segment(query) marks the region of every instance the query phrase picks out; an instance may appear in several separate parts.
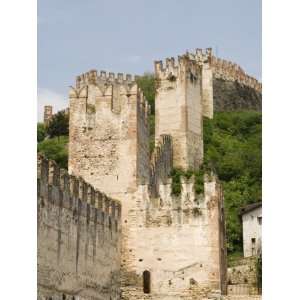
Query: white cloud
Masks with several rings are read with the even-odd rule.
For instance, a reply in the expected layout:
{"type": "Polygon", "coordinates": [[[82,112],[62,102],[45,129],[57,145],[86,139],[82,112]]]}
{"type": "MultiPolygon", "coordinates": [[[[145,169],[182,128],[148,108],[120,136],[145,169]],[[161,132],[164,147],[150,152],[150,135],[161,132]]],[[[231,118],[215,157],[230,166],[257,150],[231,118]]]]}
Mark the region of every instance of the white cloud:
{"type": "Polygon", "coordinates": [[[37,98],[38,100],[38,121],[42,121],[43,119],[44,105],[49,105],[53,106],[53,111],[54,113],[60,110],[65,109],[68,105],[68,98],[62,94],[60,94],[54,91],[44,88],[38,88],[37,98]]]}

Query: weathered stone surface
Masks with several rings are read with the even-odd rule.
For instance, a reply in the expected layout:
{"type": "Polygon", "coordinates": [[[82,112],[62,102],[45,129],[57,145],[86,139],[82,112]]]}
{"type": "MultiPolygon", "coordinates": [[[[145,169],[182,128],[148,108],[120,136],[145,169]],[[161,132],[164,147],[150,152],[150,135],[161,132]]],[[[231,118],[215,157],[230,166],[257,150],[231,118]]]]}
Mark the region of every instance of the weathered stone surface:
{"type": "Polygon", "coordinates": [[[121,209],[120,203],[111,199],[89,187],[87,183],[77,178],[72,177],[58,167],[53,161],[48,161],[39,155],[38,166],[38,222],[38,299],[56,299],[107,300],[120,298],[120,271],[121,229],[120,219],[121,209]],[[97,200],[93,197],[97,193],[97,200]],[[107,203],[102,206],[102,201],[107,203]]]}
{"type": "Polygon", "coordinates": [[[236,81],[231,81],[222,79],[214,78],[213,83],[213,88],[214,92],[213,99],[214,104],[213,104],[215,112],[230,111],[235,111],[250,110],[261,111],[262,105],[262,93],[250,87],[242,85],[236,81]]]}
{"type": "Polygon", "coordinates": [[[186,55],[178,57],[178,63],[172,58],[166,60],[165,65],[160,61],[155,63],[155,73],[157,84],[155,103],[155,138],[157,143],[161,135],[168,135],[172,136],[173,142],[173,163],[174,167],[185,169],[198,169],[202,163],[203,159],[202,105],[201,98],[201,86],[202,76],[200,66],[186,55]]]}

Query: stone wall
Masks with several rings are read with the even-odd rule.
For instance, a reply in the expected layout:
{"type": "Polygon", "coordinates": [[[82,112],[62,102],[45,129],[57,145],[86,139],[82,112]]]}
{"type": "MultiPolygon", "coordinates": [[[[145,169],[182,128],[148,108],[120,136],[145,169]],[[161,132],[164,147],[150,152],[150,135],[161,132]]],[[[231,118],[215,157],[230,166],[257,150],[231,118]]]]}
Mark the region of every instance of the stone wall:
{"type": "Polygon", "coordinates": [[[258,294],[257,281],[257,275],[256,258],[249,258],[245,259],[242,259],[236,262],[235,264],[228,268],[227,276],[228,290],[227,289],[228,295],[254,295],[258,294]]]}
{"type": "Polygon", "coordinates": [[[159,193],[159,184],[166,181],[169,177],[172,170],[173,164],[173,149],[172,140],[171,136],[166,135],[162,135],[159,140],[151,156],[150,175],[149,187],[150,193],[152,197],[157,197],[159,193]]]}
{"type": "Polygon", "coordinates": [[[236,81],[240,84],[251,88],[261,93],[262,91],[262,85],[258,80],[253,77],[248,75],[240,66],[235,63],[222,59],[212,56],[211,59],[211,63],[213,71],[214,77],[215,78],[222,79],[226,81],[236,81]]]}
{"type": "Polygon", "coordinates": [[[182,192],[178,197],[171,194],[171,178],[167,183],[159,185],[159,196],[155,198],[150,197],[147,185],[139,186],[138,192],[135,196],[135,203],[125,221],[124,227],[129,226],[127,240],[128,250],[122,257],[122,264],[127,271],[122,280],[127,283],[122,285],[122,299],[191,299],[193,295],[198,297],[203,296],[212,291],[224,292],[225,287],[221,283],[224,278],[226,284],[226,256],[220,252],[225,249],[224,239],[220,238],[224,231],[224,223],[220,222],[223,211],[223,201],[221,187],[214,176],[205,176],[204,195],[195,195],[193,178],[186,180],[182,179],[182,192]],[[144,293],[145,283],[144,272],[149,272],[150,276],[149,287],[151,294],[144,293]]]}
{"type": "Polygon", "coordinates": [[[120,221],[121,207],[119,202],[111,199],[93,188],[81,179],[68,175],[66,171],[58,167],[53,161],[49,161],[38,155],[38,217],[37,221],[38,237],[38,299],[43,300],[73,299],[80,300],[103,300],[120,299],[120,258],[121,226],[120,221]]]}
{"type": "Polygon", "coordinates": [[[227,81],[223,79],[213,78],[213,88],[214,92],[213,99],[214,112],[232,111],[253,110],[257,111],[261,111],[262,107],[262,94],[254,89],[250,87],[245,86],[241,84],[236,81],[227,81]]]}

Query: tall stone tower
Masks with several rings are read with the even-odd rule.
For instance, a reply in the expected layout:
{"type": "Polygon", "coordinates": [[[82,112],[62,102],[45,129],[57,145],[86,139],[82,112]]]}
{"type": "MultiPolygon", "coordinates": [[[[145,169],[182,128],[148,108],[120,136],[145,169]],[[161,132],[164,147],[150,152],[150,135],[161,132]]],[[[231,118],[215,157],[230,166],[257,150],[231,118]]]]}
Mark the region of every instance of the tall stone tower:
{"type": "Polygon", "coordinates": [[[201,67],[202,71],[202,85],[201,94],[203,111],[203,115],[204,117],[213,118],[213,81],[212,58],[212,50],[211,48],[207,48],[204,52],[202,49],[196,49],[196,51],[195,55],[190,55],[190,58],[196,60],[196,61],[201,67]]]}
{"type": "Polygon", "coordinates": [[[102,70],[100,74],[93,70],[76,78],[76,88],[71,88],[69,96],[70,100],[70,120],[69,128],[70,132],[69,151],[69,172],[74,175],[81,176],[96,188],[111,196],[122,200],[125,194],[134,192],[135,188],[139,182],[144,182],[148,180],[149,174],[148,124],[147,120],[149,108],[142,93],[130,75],[123,76],[120,72],[116,77],[113,73],[106,74],[102,70]]]}
{"type": "Polygon", "coordinates": [[[44,124],[47,125],[48,125],[52,117],[53,113],[53,107],[49,105],[45,106],[44,107],[44,124]]]}
{"type": "Polygon", "coordinates": [[[178,62],[173,58],[166,59],[165,65],[160,61],[155,62],[155,73],[157,85],[156,91],[155,110],[155,137],[157,142],[161,134],[171,135],[173,139],[173,164],[175,168],[181,168],[185,170],[192,169],[198,169],[203,160],[202,116],[203,112],[201,97],[202,79],[202,70],[200,65],[194,60],[190,59],[188,54],[178,57],[178,62]]]}

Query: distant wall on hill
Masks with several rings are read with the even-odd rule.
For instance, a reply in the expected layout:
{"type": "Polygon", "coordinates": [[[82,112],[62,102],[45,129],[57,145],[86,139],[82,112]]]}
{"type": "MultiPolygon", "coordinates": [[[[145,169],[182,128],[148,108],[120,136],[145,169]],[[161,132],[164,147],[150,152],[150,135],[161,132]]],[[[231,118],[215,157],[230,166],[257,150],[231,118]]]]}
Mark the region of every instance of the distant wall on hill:
{"type": "Polygon", "coordinates": [[[249,110],[261,111],[262,107],[262,93],[250,87],[241,84],[236,81],[229,81],[222,79],[214,78],[213,83],[214,112],[226,111],[230,111],[249,110]]]}

